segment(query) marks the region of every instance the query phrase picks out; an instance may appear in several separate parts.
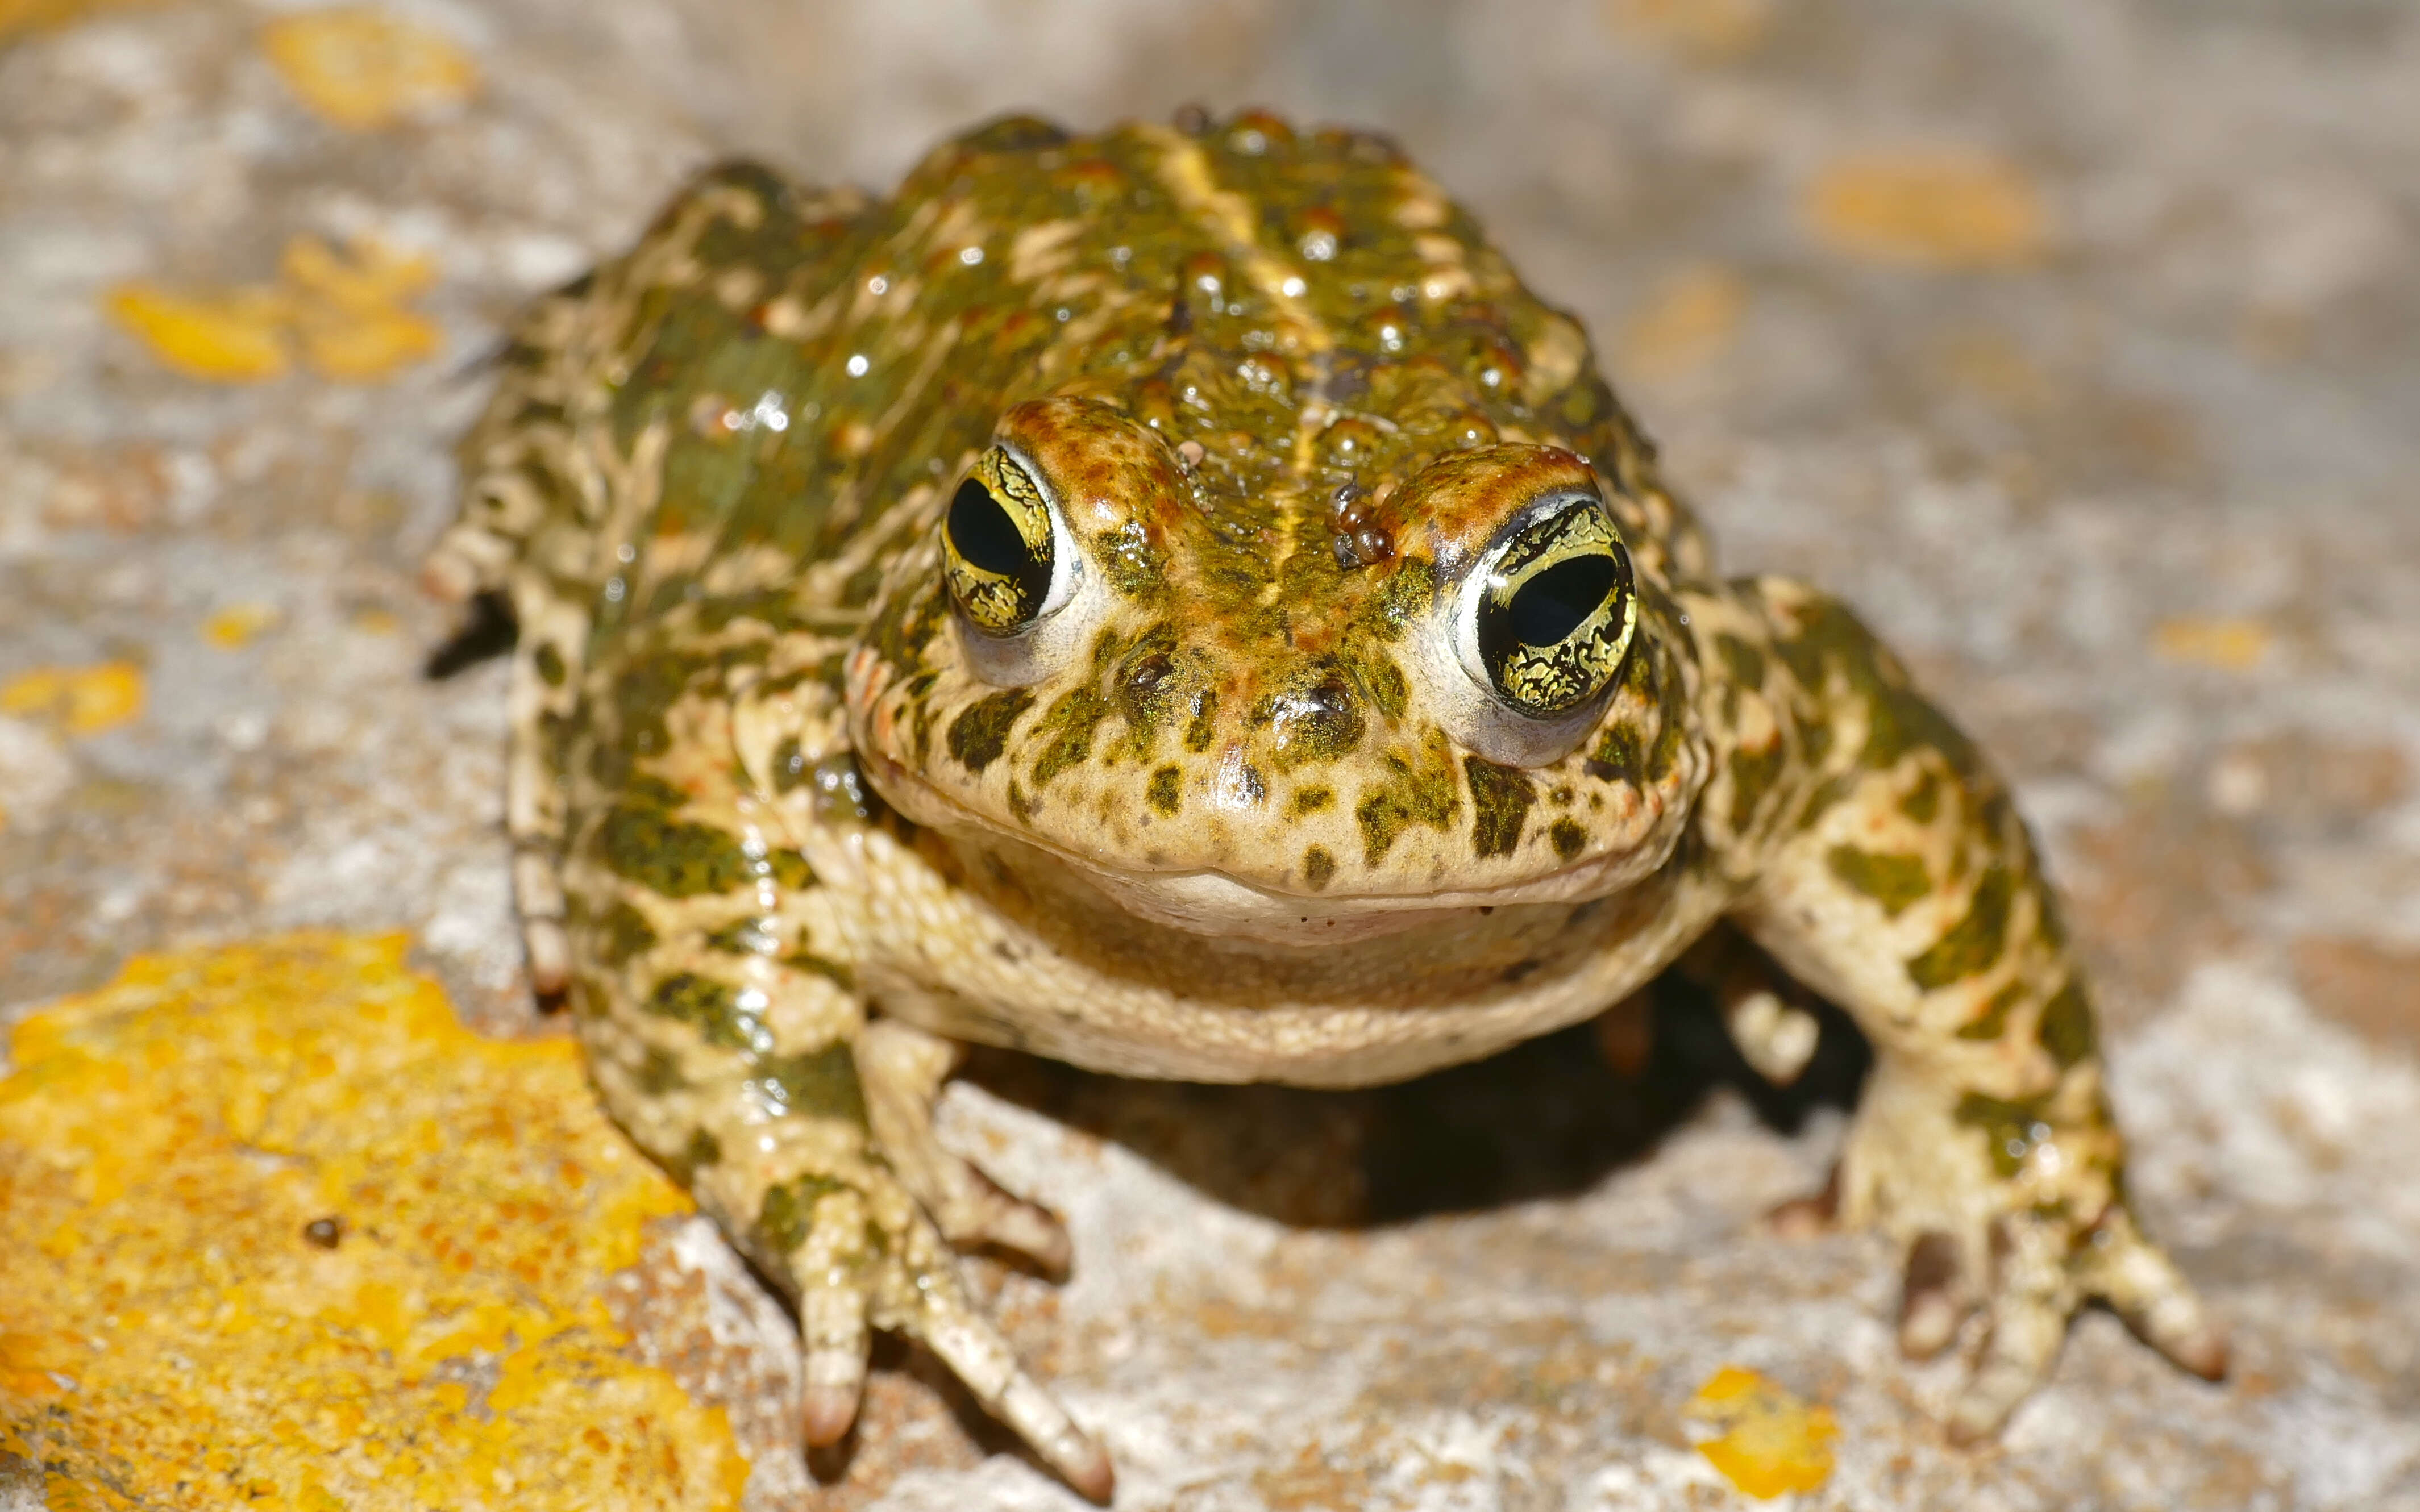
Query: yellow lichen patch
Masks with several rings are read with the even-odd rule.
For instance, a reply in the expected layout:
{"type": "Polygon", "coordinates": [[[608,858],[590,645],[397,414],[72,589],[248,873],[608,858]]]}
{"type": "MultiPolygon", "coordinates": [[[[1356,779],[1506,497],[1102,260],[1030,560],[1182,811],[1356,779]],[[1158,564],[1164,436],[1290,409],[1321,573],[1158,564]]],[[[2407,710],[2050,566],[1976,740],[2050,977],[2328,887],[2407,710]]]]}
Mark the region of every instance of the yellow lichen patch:
{"type": "Polygon", "coordinates": [[[274,605],[256,603],[239,603],[220,609],[203,622],[202,632],[204,639],[216,647],[225,650],[240,650],[277,624],[282,616],[274,605]]]}
{"type": "Polygon", "coordinates": [[[567,1041],[488,1041],[459,1027],[437,986],[404,969],[402,939],[302,935],[136,960],[108,987],[58,1003],[17,1027],[0,1104],[0,1445],[41,1466],[53,1506],[505,1509],[736,1506],[747,1473],[721,1411],[696,1406],[663,1371],[633,1364],[601,1298],[604,1278],[638,1261],[647,1221],[688,1210],[685,1197],[603,1120],[567,1041]]]}
{"type": "Polygon", "coordinates": [[[138,282],[119,285],[109,294],[106,308],[118,324],[141,337],[163,364],[188,376],[219,382],[248,382],[276,378],[287,370],[289,360],[283,332],[286,305],[271,290],[240,289],[222,294],[183,294],[138,282]]]}
{"type": "Polygon", "coordinates": [[[1806,1402],[1754,1371],[1726,1365],[1707,1381],[1686,1407],[1685,1415],[1716,1430],[1718,1436],[1700,1442],[1697,1447],[1725,1478],[1744,1493],[1761,1499],[1822,1488],[1835,1468],[1832,1443],[1838,1431],[1829,1409],[1806,1402]]]}
{"type": "Polygon", "coordinates": [[[1765,39],[1772,20],[1773,0],[1605,0],[1605,14],[1617,31],[1664,43],[1699,57],[1713,59],[1737,56],[1752,50],[1765,39]]]}
{"type": "Polygon", "coordinates": [[[109,309],[119,323],[143,338],[166,365],[198,378],[236,382],[273,378],[287,372],[292,342],[299,339],[304,360],[319,376],[345,381],[376,381],[435,354],[442,339],[437,325],[404,306],[435,281],[435,265],[427,256],[398,254],[365,239],[341,254],[315,237],[300,236],[288,242],[281,256],[278,284],[211,294],[174,295],[139,283],[121,285],[109,298],[109,309]]]}
{"type": "Polygon", "coordinates": [[[467,100],[477,88],[477,69],[468,54],[443,35],[366,7],[345,7],[293,15],[269,23],[260,35],[263,52],[299,99],[311,110],[340,126],[365,131],[390,125],[423,112],[467,100]]]}
{"type": "Polygon", "coordinates": [[[143,670],[132,663],[119,660],[86,666],[37,668],[17,675],[0,687],[0,714],[38,720],[71,736],[91,736],[136,718],[142,712],[147,687],[143,670]]]}
{"type": "Polygon", "coordinates": [[[1736,273],[1722,267],[1703,266],[1683,269],[1663,281],[1623,328],[1620,347],[1623,373],[1648,378],[1677,377],[1695,370],[1720,357],[1735,340],[1747,298],[1745,285],[1736,273]]]}
{"type": "Polygon", "coordinates": [[[1807,189],[1802,208],[1805,220],[1819,239],[1836,250],[1869,259],[1952,269],[1982,269],[2022,264],[2039,257],[2049,238],[2049,211],[2036,184],[2019,164],[1992,153],[1960,148],[1916,147],[1863,152],[1838,157],[1819,172],[1807,189]]]}
{"type": "Polygon", "coordinates": [[[323,376],[345,380],[374,380],[436,353],[441,334],[433,323],[401,307],[434,281],[435,266],[429,257],[398,255],[370,242],[357,242],[346,258],[314,238],[301,237],[288,243],[281,259],[281,276],[293,293],[293,321],[310,365],[323,376]]]}
{"type": "Polygon", "coordinates": [[[140,0],[0,0],[0,46],[20,36],[71,24],[96,12],[125,8],[140,0]]]}
{"type": "Polygon", "coordinates": [[[2272,640],[2268,625],[2255,620],[2221,618],[2175,618],[2160,623],[2153,635],[2156,654],[2168,660],[2201,664],[2233,671],[2250,671],[2265,658],[2272,640]]]}

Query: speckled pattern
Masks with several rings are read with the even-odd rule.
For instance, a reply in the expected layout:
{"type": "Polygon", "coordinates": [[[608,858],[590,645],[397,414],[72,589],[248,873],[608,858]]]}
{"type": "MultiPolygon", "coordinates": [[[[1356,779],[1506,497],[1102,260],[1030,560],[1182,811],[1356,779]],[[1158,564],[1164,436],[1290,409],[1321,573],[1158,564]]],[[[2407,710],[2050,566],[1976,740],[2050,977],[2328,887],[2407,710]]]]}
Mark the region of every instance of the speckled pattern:
{"type": "MultiPolygon", "coordinates": [[[[1228,1093],[1065,1077],[991,1055],[940,1105],[942,1139],[1066,1217],[1080,1268],[1063,1290],[977,1262],[971,1290],[1119,1459],[1136,1505],[1683,1505],[1714,1485],[1674,1414],[1716,1365],[1746,1363],[1835,1406],[1841,1468],[1808,1504],[2405,1506],[2420,1503],[2413,1192],[2394,1135],[2420,1111],[2408,985],[2420,963],[2413,477],[2410,181],[2418,41],[2397,8],[1843,7],[1626,4],[1198,12],[1047,5],[965,24],[880,11],[414,9],[479,58],[485,92],[424,122],[354,135],[302,115],[252,50],[252,12],[163,9],[92,22],[0,53],[0,684],[27,668],[132,659],[147,672],[142,718],[81,739],[25,713],[0,721],[0,1002],[94,981],[133,947],[310,921],[411,926],[481,1023],[526,1029],[500,819],[504,696],[497,670],[427,687],[416,663],[449,624],[411,578],[451,509],[448,445],[488,396],[474,359],[523,299],[619,246],[697,164],[748,149],[811,181],[889,183],[944,129],[1017,104],[1086,124],[1200,98],[1384,123],[1550,299],[1573,308],[1736,570],[1783,569],[1854,601],[2001,764],[2069,893],[2075,946],[2100,974],[2113,1094],[2134,1141],[2133,1202],[2235,1331],[2238,1373],[2218,1390],[2172,1377],[2090,1314],[1996,1449],[1951,1451],[1937,1430],[1964,1367],[1898,1363],[1886,1255],[1856,1238],[1781,1242],[1755,1216],[1819,1181],[1840,1135],[1828,1113],[1788,1138],[1755,1128],[1736,1093],[1546,1146],[1422,1134],[1511,1102],[1558,1130],[1555,1073],[1517,1056],[1496,1073],[1387,1094],[1228,1093]],[[380,386],[214,389],[166,373],[99,314],[114,281],[249,284],[300,231],[429,250],[448,356],[380,386]],[[1889,174],[1924,156],[1954,187],[1931,223],[1892,208],[1889,174]],[[236,645],[202,634],[212,614],[271,605],[271,627],[236,645]],[[1651,1161],[1615,1155],[1678,1119],[1651,1161]]],[[[879,1353],[864,1427],[828,1502],[1041,1504],[1067,1494],[1000,1447],[926,1360],[879,1353]]],[[[707,1240],[683,1230],[629,1284],[652,1349],[711,1395],[794,1392],[798,1367],[707,1240]]],[[[1915,887],[1902,859],[1841,838],[1813,862],[1886,912],[1915,887]]],[[[1718,1054],[1664,1008],[1657,1074],[1718,1054]]],[[[808,1482],[764,1453],[754,1496],[797,1505],[808,1482]]],[[[752,1408],[736,1419],[773,1449],[797,1418],[752,1408]]]]}

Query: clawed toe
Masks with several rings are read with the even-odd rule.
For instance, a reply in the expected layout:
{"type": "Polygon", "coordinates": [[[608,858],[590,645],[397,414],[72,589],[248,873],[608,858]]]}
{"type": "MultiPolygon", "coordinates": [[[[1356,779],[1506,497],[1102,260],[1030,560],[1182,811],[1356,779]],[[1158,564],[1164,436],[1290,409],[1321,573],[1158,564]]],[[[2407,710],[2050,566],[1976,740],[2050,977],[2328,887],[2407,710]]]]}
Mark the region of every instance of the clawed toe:
{"type": "Polygon", "coordinates": [[[1047,1463],[1086,1498],[1106,1505],[1114,1490],[1114,1469],[1106,1451],[1078,1427],[1051,1395],[1023,1370],[1004,1338],[989,1321],[967,1306],[963,1298],[937,1291],[929,1294],[929,1315],[915,1331],[975,1397],[978,1402],[1015,1432],[1047,1463]]]}
{"type": "Polygon", "coordinates": [[[2179,1366],[2206,1381],[2219,1381],[2226,1374],[2230,1350],[2224,1330],[2209,1318],[2196,1293],[2171,1259],[2142,1237],[2122,1208],[2106,1217],[2093,1234],[2089,1281],[2136,1335],[2179,1366]]]}
{"type": "Polygon", "coordinates": [[[1949,1346],[1970,1308],[1955,1240],[1946,1232],[1932,1230],[1920,1235],[1908,1251],[1898,1327],[1899,1344],[1903,1354],[1912,1359],[1930,1359],[1949,1346]]]}
{"type": "Polygon", "coordinates": [[[805,1348],[803,1406],[804,1435],[808,1444],[821,1446],[840,1442],[854,1423],[862,1395],[870,1348],[867,1295],[858,1288],[828,1284],[807,1290],[800,1300],[800,1324],[805,1348]]]}
{"type": "Polygon", "coordinates": [[[1822,1188],[1813,1194],[1781,1202],[1767,1212],[1764,1222],[1767,1229],[1777,1237],[1792,1240],[1809,1240],[1832,1230],[1838,1219],[1841,1192],[1840,1171],[1837,1162],[1822,1188]]]}

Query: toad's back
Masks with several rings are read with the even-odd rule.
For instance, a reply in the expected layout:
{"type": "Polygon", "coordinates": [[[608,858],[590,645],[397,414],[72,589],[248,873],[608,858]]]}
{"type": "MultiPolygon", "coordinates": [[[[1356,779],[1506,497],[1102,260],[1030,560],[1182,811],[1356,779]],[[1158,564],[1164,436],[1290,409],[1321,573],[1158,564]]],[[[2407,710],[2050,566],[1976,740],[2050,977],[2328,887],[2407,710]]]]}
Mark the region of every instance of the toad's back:
{"type": "Polygon", "coordinates": [[[1649,453],[1594,370],[1577,325],[1525,289],[1468,215],[1378,135],[1331,129],[1298,137],[1276,117],[1247,116],[1214,134],[1137,124],[1078,139],[1027,118],[1002,121],[940,147],[887,200],[795,188],[752,166],[725,169],[675,205],[632,255],[580,287],[507,354],[528,403],[500,403],[466,445],[467,460],[501,487],[483,524],[497,534],[548,538],[534,554],[587,594],[605,589],[599,635],[683,600],[791,584],[799,611],[860,608],[873,596],[897,516],[957,479],[1011,404],[1045,393],[1098,394],[1202,455],[1197,481],[1226,548],[1206,570],[1231,582],[1237,604],[1267,595],[1296,541],[1326,549],[1337,489],[1374,493],[1440,452],[1523,439],[1564,443],[1627,486],[1633,551],[1702,568],[1703,547],[1652,477],[1649,453]],[[532,443],[576,450],[557,467],[497,467],[532,443]]]}

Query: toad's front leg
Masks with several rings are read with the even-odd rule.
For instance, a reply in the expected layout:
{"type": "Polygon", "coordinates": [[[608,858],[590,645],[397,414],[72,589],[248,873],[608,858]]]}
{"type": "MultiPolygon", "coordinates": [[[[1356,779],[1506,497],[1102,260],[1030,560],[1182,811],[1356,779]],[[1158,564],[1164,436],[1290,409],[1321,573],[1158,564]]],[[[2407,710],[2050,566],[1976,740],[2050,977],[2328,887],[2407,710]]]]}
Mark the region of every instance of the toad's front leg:
{"type": "Polygon", "coordinates": [[[1026,1371],[963,1283],[951,1243],[978,1242],[1026,1252],[1047,1271],[1064,1268],[1068,1242],[1050,1215],[1004,1193],[934,1142],[928,1116],[954,1048],[899,1025],[870,1022],[847,963],[850,901],[819,875],[810,854],[844,857],[855,847],[814,827],[868,824],[861,814],[785,804],[733,748],[734,713],[712,663],[690,672],[703,680],[663,716],[671,738],[616,788],[582,806],[566,858],[572,997],[593,1075],[617,1122],[679,1177],[731,1240],[796,1299],[805,1348],[805,1438],[817,1444],[843,1438],[858,1412],[873,1328],[892,1329],[922,1341],[999,1417],[1082,1493],[1106,1502],[1113,1481],[1108,1457],[1026,1371]]]}
{"type": "Polygon", "coordinates": [[[1836,1196],[1844,1220],[1876,1223],[1909,1246],[1900,1341],[1912,1356],[1946,1347],[1970,1309],[1983,1308],[1989,1339],[1949,1421],[1957,1439],[1987,1437],[2048,1373],[2071,1315],[2086,1299],[2104,1298],[2144,1339],[2186,1369],[2213,1380],[2225,1370],[2226,1345],[2178,1268],[2139,1232],[2124,1196],[2124,1143],[2111,1118],[2087,988],[2021,818],[1976,749],[1910,686],[1903,668],[1838,603],[1787,582],[1762,581],[1701,615],[1715,651],[1746,667],[1777,717],[1749,733],[1797,754],[1802,780],[1777,781],[1742,806],[1740,774],[1756,768],[1753,738],[1707,798],[1741,823],[1726,841],[1755,868],[1740,922],[1789,970],[1847,1009],[1874,1044],[1877,1061],[1841,1157],[1836,1196]],[[1726,653],[1714,627],[1726,622],[1738,645],[1726,653]]]}

